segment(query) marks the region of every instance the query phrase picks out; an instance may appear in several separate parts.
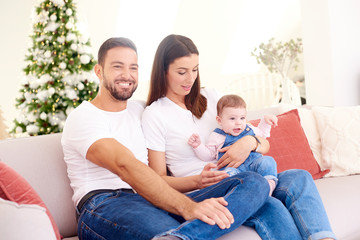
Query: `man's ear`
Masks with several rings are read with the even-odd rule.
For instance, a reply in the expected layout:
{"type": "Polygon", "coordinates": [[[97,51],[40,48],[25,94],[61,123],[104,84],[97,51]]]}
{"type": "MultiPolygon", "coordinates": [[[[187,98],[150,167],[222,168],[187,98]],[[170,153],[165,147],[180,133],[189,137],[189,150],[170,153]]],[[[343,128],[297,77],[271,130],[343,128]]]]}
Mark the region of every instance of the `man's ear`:
{"type": "Polygon", "coordinates": [[[96,75],[99,79],[101,82],[102,80],[103,73],[103,69],[101,65],[100,64],[96,64],[94,68],[94,71],[96,75]]]}

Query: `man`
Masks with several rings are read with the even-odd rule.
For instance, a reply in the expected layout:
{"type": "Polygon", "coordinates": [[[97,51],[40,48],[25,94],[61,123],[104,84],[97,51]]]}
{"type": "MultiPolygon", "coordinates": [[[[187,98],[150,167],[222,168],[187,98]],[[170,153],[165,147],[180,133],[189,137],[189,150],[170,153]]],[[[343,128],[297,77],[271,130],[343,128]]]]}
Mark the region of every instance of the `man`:
{"type": "Polygon", "coordinates": [[[127,38],[111,38],[104,42],[98,51],[98,63],[95,67],[95,72],[100,81],[99,91],[95,99],[90,102],[84,102],[69,115],[65,125],[62,137],[62,143],[69,176],[74,193],[73,200],[79,217],[78,222],[78,234],[80,239],[150,239],[159,234],[158,239],[207,239],[216,238],[232,230],[243,223],[250,216],[262,206],[267,196],[267,186],[260,176],[250,175],[241,179],[235,179],[223,184],[225,188],[223,195],[197,202],[193,201],[185,195],[173,189],[147,165],[147,152],[140,122],[143,107],[140,103],[133,101],[127,101],[136,89],[138,84],[138,68],[136,46],[127,38]],[[233,204],[231,212],[227,207],[228,203],[223,197],[227,194],[228,199],[244,195],[245,191],[257,194],[258,198],[251,200],[251,207],[243,203],[233,204]],[[184,219],[189,221],[180,226],[184,219]],[[245,212],[238,215],[237,211],[245,212]],[[241,183],[241,188],[235,188],[241,183]]]}

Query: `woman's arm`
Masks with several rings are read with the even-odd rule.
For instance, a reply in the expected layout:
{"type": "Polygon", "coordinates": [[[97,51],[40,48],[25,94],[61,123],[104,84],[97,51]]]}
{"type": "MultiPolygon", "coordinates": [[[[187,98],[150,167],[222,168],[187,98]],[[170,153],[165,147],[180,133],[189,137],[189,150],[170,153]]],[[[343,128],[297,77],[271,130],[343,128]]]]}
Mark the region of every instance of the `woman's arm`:
{"type": "Polygon", "coordinates": [[[212,163],[207,164],[200,175],[196,175],[184,177],[176,177],[168,176],[167,173],[165,154],[164,152],[155,151],[149,149],[148,152],[149,166],[156,172],[172,187],[177,190],[181,192],[187,192],[200,189],[214,184],[229,176],[225,172],[219,171],[211,171],[211,168],[216,168],[216,165],[212,163]]]}
{"type": "Polygon", "coordinates": [[[246,159],[249,156],[250,152],[255,150],[261,154],[265,154],[269,151],[270,147],[268,140],[261,137],[257,137],[260,142],[260,144],[257,142],[255,137],[249,135],[240,139],[235,143],[231,146],[220,149],[221,152],[226,152],[219,160],[217,165],[218,169],[222,168],[227,166],[236,168],[240,166],[246,159]]]}

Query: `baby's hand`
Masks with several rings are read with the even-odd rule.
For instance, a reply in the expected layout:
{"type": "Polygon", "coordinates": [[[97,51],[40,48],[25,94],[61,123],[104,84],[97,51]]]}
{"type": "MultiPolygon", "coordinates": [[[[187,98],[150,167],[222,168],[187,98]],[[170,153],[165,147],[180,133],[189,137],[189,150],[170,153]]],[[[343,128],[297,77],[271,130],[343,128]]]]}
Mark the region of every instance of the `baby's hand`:
{"type": "Polygon", "coordinates": [[[274,127],[278,126],[278,118],[274,115],[264,115],[264,119],[266,123],[274,127]]]}
{"type": "Polygon", "coordinates": [[[196,148],[201,144],[201,140],[199,135],[197,134],[191,134],[193,135],[189,138],[188,143],[192,148],[196,148]]]}

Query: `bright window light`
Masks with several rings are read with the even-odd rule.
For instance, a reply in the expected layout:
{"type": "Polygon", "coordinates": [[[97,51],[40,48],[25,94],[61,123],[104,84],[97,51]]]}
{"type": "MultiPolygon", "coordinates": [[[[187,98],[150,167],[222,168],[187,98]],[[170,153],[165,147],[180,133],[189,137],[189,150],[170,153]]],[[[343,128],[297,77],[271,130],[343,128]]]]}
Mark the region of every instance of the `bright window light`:
{"type": "Polygon", "coordinates": [[[174,23],[177,16],[177,13],[180,0],[154,0],[150,1],[146,0],[121,0],[118,18],[117,19],[116,36],[121,36],[129,38],[135,43],[138,49],[139,65],[141,71],[139,71],[139,81],[145,81],[149,80],[154,56],[156,50],[161,40],[166,36],[172,33],[174,23]]]}

